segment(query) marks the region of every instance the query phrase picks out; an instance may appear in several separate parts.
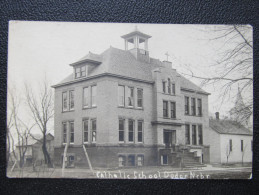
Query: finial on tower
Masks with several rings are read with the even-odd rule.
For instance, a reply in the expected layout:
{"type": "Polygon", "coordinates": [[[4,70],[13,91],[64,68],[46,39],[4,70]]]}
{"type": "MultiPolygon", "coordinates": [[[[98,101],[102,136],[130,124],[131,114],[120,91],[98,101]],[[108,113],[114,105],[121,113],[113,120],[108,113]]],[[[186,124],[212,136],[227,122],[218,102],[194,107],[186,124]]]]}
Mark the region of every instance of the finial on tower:
{"type": "Polygon", "coordinates": [[[165,54],[167,58],[167,62],[168,60],[169,55],[170,56],[168,52],[168,50],[165,54]]]}
{"type": "Polygon", "coordinates": [[[135,25],[135,31],[138,31],[137,25],[135,25]]]}

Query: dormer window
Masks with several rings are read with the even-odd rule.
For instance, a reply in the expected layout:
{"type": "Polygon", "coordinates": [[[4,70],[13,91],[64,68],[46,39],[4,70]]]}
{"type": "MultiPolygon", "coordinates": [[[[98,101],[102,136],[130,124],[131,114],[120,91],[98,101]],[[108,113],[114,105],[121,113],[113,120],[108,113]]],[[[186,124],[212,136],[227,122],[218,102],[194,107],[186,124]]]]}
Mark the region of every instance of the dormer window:
{"type": "Polygon", "coordinates": [[[80,67],[76,67],[75,70],[75,78],[79,78],[87,76],[86,75],[86,66],[82,66],[80,67]]]}

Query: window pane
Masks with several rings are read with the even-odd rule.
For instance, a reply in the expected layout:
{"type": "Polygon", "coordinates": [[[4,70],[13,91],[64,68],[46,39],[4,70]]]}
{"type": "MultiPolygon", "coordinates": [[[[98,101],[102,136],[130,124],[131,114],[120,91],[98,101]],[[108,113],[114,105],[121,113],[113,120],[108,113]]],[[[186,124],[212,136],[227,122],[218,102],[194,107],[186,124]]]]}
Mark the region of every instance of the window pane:
{"type": "Polygon", "coordinates": [[[92,120],[92,126],[91,124],[92,130],[92,142],[96,142],[97,137],[96,134],[96,120],[92,120]]]}
{"type": "Polygon", "coordinates": [[[63,107],[63,111],[67,111],[68,107],[67,109],[67,92],[63,92],[62,95],[63,107]]]}
{"type": "Polygon", "coordinates": [[[166,82],[162,82],[163,87],[162,85],[163,89],[163,93],[167,92],[166,91],[166,82]]]}
{"type": "Polygon", "coordinates": [[[142,121],[138,121],[138,142],[143,142],[143,122],[142,121]]]}
{"type": "Polygon", "coordinates": [[[126,157],[124,156],[119,156],[119,167],[124,167],[125,165],[126,157]]]}
{"type": "Polygon", "coordinates": [[[197,145],[196,136],[196,125],[192,125],[192,143],[193,145],[197,145]]]}
{"type": "Polygon", "coordinates": [[[189,97],[185,97],[185,114],[189,114],[189,97]]]}
{"type": "Polygon", "coordinates": [[[199,142],[198,140],[199,144],[199,145],[203,145],[203,138],[202,125],[199,125],[198,128],[198,136],[199,142]]]}
{"type": "Polygon", "coordinates": [[[128,158],[128,165],[131,166],[135,166],[135,156],[133,155],[129,155],[128,158]]]}
{"type": "Polygon", "coordinates": [[[69,92],[70,96],[70,110],[73,110],[74,108],[74,91],[71,91],[69,92]]]}
{"type": "Polygon", "coordinates": [[[75,69],[75,78],[80,78],[81,74],[80,76],[80,68],[79,67],[75,69]]]}
{"type": "Polygon", "coordinates": [[[171,94],[171,83],[169,78],[168,81],[168,93],[171,94]]]}
{"type": "Polygon", "coordinates": [[[128,106],[132,107],[133,106],[134,94],[134,88],[129,88],[128,94],[129,92],[128,97],[128,106]]]}
{"type": "Polygon", "coordinates": [[[190,143],[190,125],[185,125],[185,139],[186,145],[189,145],[190,143]]]}
{"type": "Polygon", "coordinates": [[[74,123],[72,122],[70,122],[70,143],[74,143],[74,123]]]}
{"type": "Polygon", "coordinates": [[[129,133],[129,142],[133,142],[134,140],[134,121],[133,120],[129,120],[129,129],[128,127],[129,131],[128,129],[129,133]]]}
{"type": "Polygon", "coordinates": [[[83,89],[83,105],[84,107],[88,107],[89,101],[89,93],[88,89],[89,91],[88,87],[87,87],[83,89]]]}
{"type": "Polygon", "coordinates": [[[168,102],[167,101],[163,101],[163,117],[168,117],[168,102]]]}
{"type": "Polygon", "coordinates": [[[124,119],[120,119],[119,122],[119,141],[124,141],[124,119]]]}
{"type": "Polygon", "coordinates": [[[83,122],[84,134],[84,142],[88,142],[88,120],[84,120],[83,122]]]}
{"type": "Polygon", "coordinates": [[[119,106],[124,106],[124,98],[125,100],[124,96],[125,92],[124,91],[124,86],[118,86],[118,100],[119,106]]]}
{"type": "Polygon", "coordinates": [[[144,164],[144,156],[143,155],[139,155],[138,157],[137,155],[137,166],[143,166],[144,164]]]}
{"type": "Polygon", "coordinates": [[[175,94],[175,84],[172,84],[172,94],[175,94]]]}
{"type": "Polygon", "coordinates": [[[175,102],[171,102],[171,118],[176,118],[176,107],[175,102]]]}
{"type": "Polygon", "coordinates": [[[82,78],[84,76],[86,76],[86,68],[87,67],[83,66],[81,68],[81,74],[82,78]]]}
{"type": "Polygon", "coordinates": [[[63,123],[63,143],[66,143],[67,141],[67,127],[66,123],[63,123]]]}
{"type": "Polygon", "coordinates": [[[195,98],[191,98],[191,103],[192,115],[196,115],[196,105],[195,98]]]}
{"type": "Polygon", "coordinates": [[[91,92],[92,98],[91,97],[92,102],[92,106],[96,106],[96,86],[92,86],[91,88],[92,90],[92,94],[91,92]]]}
{"type": "Polygon", "coordinates": [[[243,140],[241,140],[241,152],[243,152],[243,140]]]}
{"type": "Polygon", "coordinates": [[[198,99],[198,115],[201,116],[202,114],[202,103],[201,99],[198,99]]]}

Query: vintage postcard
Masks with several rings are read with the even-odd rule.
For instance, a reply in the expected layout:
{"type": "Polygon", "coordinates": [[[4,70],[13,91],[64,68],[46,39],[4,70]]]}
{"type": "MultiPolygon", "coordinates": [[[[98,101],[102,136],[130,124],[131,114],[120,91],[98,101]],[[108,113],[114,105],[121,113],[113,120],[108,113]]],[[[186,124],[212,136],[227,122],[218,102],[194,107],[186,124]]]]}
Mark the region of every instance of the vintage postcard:
{"type": "Polygon", "coordinates": [[[106,179],[252,179],[253,133],[253,30],[251,25],[190,25],[111,23],[94,23],[9,21],[8,55],[8,92],[6,152],[7,162],[7,176],[13,178],[83,178],[106,179]]]}

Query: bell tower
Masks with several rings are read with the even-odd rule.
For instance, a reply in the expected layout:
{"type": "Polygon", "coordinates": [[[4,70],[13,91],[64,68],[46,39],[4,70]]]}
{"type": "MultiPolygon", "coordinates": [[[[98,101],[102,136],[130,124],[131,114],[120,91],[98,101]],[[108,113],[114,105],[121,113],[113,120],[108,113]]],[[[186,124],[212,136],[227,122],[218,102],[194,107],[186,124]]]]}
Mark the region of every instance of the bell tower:
{"type": "Polygon", "coordinates": [[[124,39],[125,43],[125,50],[130,52],[134,55],[136,59],[141,61],[150,62],[148,47],[148,39],[152,37],[151,36],[143,33],[138,30],[136,26],[134,31],[125,35],[121,36],[124,39]]]}

